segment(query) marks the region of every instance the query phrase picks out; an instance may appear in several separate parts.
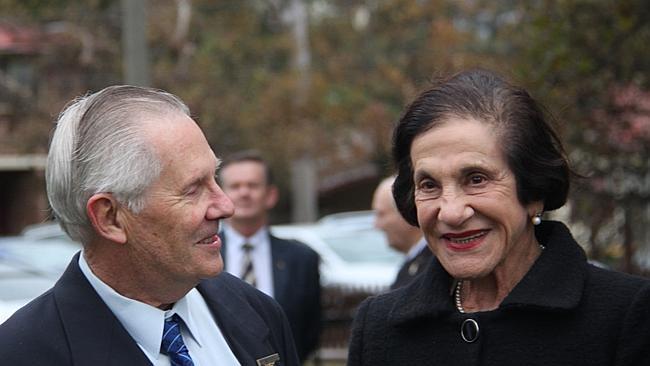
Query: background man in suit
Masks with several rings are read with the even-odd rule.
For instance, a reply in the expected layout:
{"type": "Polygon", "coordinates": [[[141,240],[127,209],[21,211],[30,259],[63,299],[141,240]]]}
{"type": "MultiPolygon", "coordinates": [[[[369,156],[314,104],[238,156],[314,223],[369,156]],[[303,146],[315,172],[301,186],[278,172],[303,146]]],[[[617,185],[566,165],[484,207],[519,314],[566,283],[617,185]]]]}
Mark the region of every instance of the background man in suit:
{"type": "Polygon", "coordinates": [[[394,249],[406,255],[405,262],[401,267],[395,280],[390,288],[393,289],[406,285],[424,269],[432,254],[428,247],[420,229],[409,224],[403,219],[396,206],[391,190],[395,177],[391,176],[382,180],[376,189],[373,197],[372,206],[375,213],[375,226],[384,232],[387,238],[389,245],[394,249]]]}
{"type": "Polygon", "coordinates": [[[232,200],[235,206],[235,213],[228,219],[223,231],[224,245],[222,252],[224,256],[226,271],[242,278],[278,301],[286,314],[292,329],[299,357],[302,363],[317,348],[321,324],[321,312],[319,274],[318,270],[319,258],[316,252],[302,243],[280,239],[270,234],[268,227],[268,213],[275,205],[278,199],[278,192],[272,181],[272,176],[269,166],[260,154],[250,151],[245,151],[233,155],[224,160],[219,174],[219,178],[224,191],[232,200]]]}
{"type": "Polygon", "coordinates": [[[76,255],[55,287],[21,309],[0,327],[0,361],[9,365],[255,365],[259,359],[268,364],[279,358],[283,364],[298,365],[288,322],[276,302],[232,276],[222,272],[221,241],[216,234],[220,221],[232,215],[234,205],[215,182],[215,173],[219,163],[198,126],[189,116],[188,108],[177,97],[159,90],[129,86],[114,86],[76,100],[60,114],[49,152],[46,175],[48,197],[55,215],[66,232],[74,239],[83,243],[82,253],[76,255]]]}

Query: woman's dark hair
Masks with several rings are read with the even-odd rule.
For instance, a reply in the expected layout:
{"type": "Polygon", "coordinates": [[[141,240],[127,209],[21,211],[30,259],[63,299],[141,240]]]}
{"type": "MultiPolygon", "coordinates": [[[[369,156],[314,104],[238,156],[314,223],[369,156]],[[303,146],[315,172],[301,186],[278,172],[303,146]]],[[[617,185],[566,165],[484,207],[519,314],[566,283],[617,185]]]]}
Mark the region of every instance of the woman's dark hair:
{"type": "Polygon", "coordinates": [[[418,226],[414,195],[413,170],[411,160],[411,146],[416,137],[454,117],[465,119],[473,119],[492,125],[497,131],[506,160],[516,179],[518,200],[523,204],[539,201],[544,202],[544,210],[553,210],[563,206],[566,201],[570,183],[570,169],[561,142],[551,126],[546,120],[541,107],[524,89],[511,85],[495,73],[480,69],[474,69],[459,73],[423,92],[408,106],[395,128],[393,138],[393,157],[397,166],[398,174],[393,186],[393,194],[399,210],[407,222],[418,226]]]}

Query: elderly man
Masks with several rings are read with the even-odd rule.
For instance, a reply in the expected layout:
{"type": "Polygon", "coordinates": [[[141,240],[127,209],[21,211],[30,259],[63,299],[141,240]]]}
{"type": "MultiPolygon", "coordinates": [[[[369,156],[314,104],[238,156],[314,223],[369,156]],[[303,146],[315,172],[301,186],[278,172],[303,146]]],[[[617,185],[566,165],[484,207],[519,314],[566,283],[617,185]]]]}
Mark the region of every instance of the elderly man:
{"type": "Polygon", "coordinates": [[[232,199],[235,206],[235,212],[226,222],[222,235],[225,270],[243,279],[278,301],[287,316],[294,338],[299,359],[302,363],[317,349],[319,338],[321,319],[321,291],[319,281],[319,255],[306,245],[293,240],[283,239],[273,236],[268,227],[269,212],[275,205],[278,199],[278,191],[274,185],[270,167],[261,155],[252,151],[242,151],[224,159],[219,175],[224,192],[232,199]]]}
{"type": "Polygon", "coordinates": [[[389,245],[394,249],[406,255],[405,261],[400,269],[396,278],[390,288],[395,289],[410,283],[412,279],[422,272],[426,264],[431,259],[432,254],[427,246],[420,229],[409,224],[403,219],[396,206],[391,190],[395,177],[393,176],[383,179],[376,189],[373,198],[372,207],[375,212],[375,226],[384,232],[387,238],[389,245]]]}
{"type": "Polygon", "coordinates": [[[231,275],[222,272],[221,241],[216,234],[221,221],[233,214],[233,205],[214,179],[219,163],[198,126],[190,117],[187,107],[176,97],[163,91],[130,86],[113,86],[76,100],[60,114],[49,152],[46,175],[47,193],[53,211],[65,231],[74,239],[83,243],[82,253],[76,255],[61,278],[53,288],[20,310],[0,327],[0,361],[8,365],[274,365],[279,359],[281,364],[297,365],[298,361],[288,323],[279,305],[270,298],[231,275]]]}

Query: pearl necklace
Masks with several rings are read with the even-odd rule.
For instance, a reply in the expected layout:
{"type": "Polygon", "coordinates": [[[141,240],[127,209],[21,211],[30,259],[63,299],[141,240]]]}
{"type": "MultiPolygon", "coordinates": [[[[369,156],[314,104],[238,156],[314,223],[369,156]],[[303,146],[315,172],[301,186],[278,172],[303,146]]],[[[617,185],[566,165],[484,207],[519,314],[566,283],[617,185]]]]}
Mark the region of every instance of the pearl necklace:
{"type": "Polygon", "coordinates": [[[461,298],[461,293],[463,281],[461,280],[457,280],[454,293],[455,303],[456,308],[460,313],[464,314],[466,312],[465,311],[462,305],[461,298]]]}
{"type": "MultiPolygon", "coordinates": [[[[460,313],[464,314],[465,310],[462,304],[461,296],[463,283],[463,280],[457,280],[455,287],[454,294],[454,300],[456,308],[460,313]]],[[[545,250],[545,246],[540,244],[539,245],[539,246],[542,251],[545,250]]]]}

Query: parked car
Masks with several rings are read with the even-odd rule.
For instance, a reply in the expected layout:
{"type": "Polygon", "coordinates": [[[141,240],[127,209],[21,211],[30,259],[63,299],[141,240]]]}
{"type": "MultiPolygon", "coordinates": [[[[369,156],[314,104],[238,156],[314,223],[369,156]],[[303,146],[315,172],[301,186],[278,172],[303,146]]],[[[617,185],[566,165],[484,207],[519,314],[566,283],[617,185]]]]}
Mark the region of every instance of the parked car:
{"type": "Polygon", "coordinates": [[[373,226],[374,215],[372,211],[358,211],[330,215],[324,217],[316,223],[303,224],[276,225],[271,227],[271,232],[278,237],[298,240],[312,247],[321,257],[321,281],[324,287],[337,287],[374,293],[387,289],[395,278],[403,257],[388,246],[384,234],[373,226]]]}
{"type": "Polygon", "coordinates": [[[27,229],[20,235],[0,238],[0,323],[4,322],[13,312],[53,286],[65,269],[73,255],[80,250],[80,245],[74,242],[55,224],[42,224],[27,229]]]}

